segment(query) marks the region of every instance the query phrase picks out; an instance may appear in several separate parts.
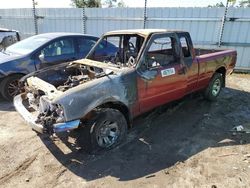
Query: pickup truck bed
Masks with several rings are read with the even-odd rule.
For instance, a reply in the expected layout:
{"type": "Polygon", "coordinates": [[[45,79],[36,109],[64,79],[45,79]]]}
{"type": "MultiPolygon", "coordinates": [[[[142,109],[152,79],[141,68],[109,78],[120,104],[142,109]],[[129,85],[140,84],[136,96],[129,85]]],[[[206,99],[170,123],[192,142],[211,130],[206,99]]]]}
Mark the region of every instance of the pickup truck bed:
{"type": "Polygon", "coordinates": [[[194,48],[195,51],[195,55],[198,56],[205,55],[218,52],[224,51],[226,50],[220,49],[210,49],[198,48],[194,48]]]}

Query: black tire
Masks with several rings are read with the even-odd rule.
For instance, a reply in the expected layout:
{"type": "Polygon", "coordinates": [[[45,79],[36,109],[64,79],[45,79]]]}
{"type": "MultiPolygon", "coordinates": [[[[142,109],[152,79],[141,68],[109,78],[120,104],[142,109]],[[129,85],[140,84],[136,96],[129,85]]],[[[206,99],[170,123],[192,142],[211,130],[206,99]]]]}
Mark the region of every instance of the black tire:
{"type": "Polygon", "coordinates": [[[19,87],[18,89],[18,80],[23,76],[18,74],[17,74],[15,75],[11,75],[3,79],[0,85],[0,90],[1,94],[6,100],[11,101],[13,100],[13,97],[19,93],[18,91],[19,87]],[[16,85],[16,89],[18,90],[15,91],[13,91],[11,88],[10,90],[10,86],[14,85],[12,86],[16,85]],[[13,92],[11,92],[12,90],[13,92]]]}
{"type": "Polygon", "coordinates": [[[108,108],[103,108],[97,110],[95,117],[91,120],[87,122],[83,122],[83,125],[78,129],[79,133],[79,136],[77,140],[78,145],[85,151],[89,152],[90,153],[96,153],[102,151],[109,150],[115,147],[125,140],[127,132],[127,122],[124,116],[119,110],[108,108]],[[110,143],[105,145],[106,142],[105,139],[109,139],[110,143]],[[102,142],[105,142],[103,146],[100,145],[100,140],[102,140],[102,142]],[[114,133],[111,135],[117,134],[117,135],[113,137],[109,135],[112,133],[110,132],[114,133]],[[103,137],[101,136],[105,137],[107,138],[101,138],[103,137]],[[105,128],[107,128],[106,132],[105,128]],[[105,132],[107,133],[102,133],[105,132]]]}
{"type": "Polygon", "coordinates": [[[208,86],[205,91],[204,94],[205,99],[209,100],[210,101],[215,101],[220,93],[221,90],[223,85],[223,78],[222,74],[218,73],[215,73],[210,81],[208,86]]]}

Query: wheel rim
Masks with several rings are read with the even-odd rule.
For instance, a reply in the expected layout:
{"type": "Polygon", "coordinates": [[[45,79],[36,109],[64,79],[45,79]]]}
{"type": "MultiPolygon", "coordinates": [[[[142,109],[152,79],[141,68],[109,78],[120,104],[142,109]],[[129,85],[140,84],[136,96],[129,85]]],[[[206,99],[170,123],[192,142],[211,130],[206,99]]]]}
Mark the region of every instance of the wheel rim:
{"type": "Polygon", "coordinates": [[[217,96],[219,94],[221,87],[221,81],[218,79],[217,78],[214,82],[213,86],[212,87],[212,94],[213,96],[217,96]]]}
{"type": "Polygon", "coordinates": [[[103,121],[99,129],[96,136],[97,142],[100,147],[105,148],[109,147],[114,144],[117,140],[120,134],[120,131],[117,122],[105,121],[103,121]]]}
{"type": "Polygon", "coordinates": [[[18,81],[19,80],[13,80],[13,81],[9,83],[7,90],[8,94],[12,97],[16,96],[19,92],[18,81]]]}

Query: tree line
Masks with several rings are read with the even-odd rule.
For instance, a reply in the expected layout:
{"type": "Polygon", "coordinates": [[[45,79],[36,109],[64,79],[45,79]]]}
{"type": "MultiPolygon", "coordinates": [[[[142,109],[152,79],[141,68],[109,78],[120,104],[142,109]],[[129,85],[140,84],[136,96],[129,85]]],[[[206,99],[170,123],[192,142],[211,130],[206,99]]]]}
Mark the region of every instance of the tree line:
{"type": "MultiPolygon", "coordinates": [[[[73,7],[80,8],[87,7],[91,8],[95,7],[99,8],[104,7],[110,7],[108,8],[115,7],[126,7],[126,5],[123,0],[86,0],[71,0],[72,4],[73,7]]],[[[237,2],[236,0],[228,0],[229,2],[229,6],[234,7],[250,7],[250,0],[239,0],[237,5],[236,1],[237,2]]],[[[224,7],[226,6],[223,2],[219,2],[213,5],[208,5],[208,7],[224,7]]]]}
{"type": "Polygon", "coordinates": [[[112,7],[126,7],[126,6],[123,0],[106,0],[103,2],[100,0],[71,0],[72,4],[73,7],[80,8],[89,7],[87,8],[92,8],[97,7],[95,8],[107,7],[111,8],[112,7]]]}
{"type": "MultiPolygon", "coordinates": [[[[229,6],[232,7],[250,7],[250,0],[239,0],[238,3],[239,4],[235,4],[238,2],[235,0],[229,0],[228,3],[229,1],[229,6]]],[[[218,2],[220,3],[216,3],[215,5],[208,5],[208,7],[223,7],[227,6],[222,2],[218,2]]]]}

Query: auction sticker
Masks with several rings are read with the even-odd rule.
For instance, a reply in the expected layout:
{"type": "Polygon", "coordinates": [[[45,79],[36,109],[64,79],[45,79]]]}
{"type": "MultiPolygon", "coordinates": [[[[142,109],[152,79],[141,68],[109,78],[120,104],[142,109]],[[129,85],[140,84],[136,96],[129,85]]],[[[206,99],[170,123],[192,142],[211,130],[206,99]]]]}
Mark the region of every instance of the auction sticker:
{"type": "Polygon", "coordinates": [[[175,73],[175,68],[170,68],[162,70],[161,71],[161,76],[164,77],[172,75],[176,74],[175,73]]]}

